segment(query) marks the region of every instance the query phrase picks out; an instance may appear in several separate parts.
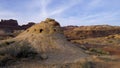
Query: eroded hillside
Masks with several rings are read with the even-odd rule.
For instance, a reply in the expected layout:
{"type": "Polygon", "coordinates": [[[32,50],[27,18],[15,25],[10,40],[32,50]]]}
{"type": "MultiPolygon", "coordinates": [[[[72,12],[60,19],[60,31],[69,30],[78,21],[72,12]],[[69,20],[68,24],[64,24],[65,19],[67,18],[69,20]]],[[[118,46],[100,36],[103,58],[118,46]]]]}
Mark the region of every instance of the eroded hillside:
{"type": "MultiPolygon", "coordinates": [[[[59,23],[53,19],[47,18],[46,20],[34,25],[26,30],[24,30],[20,32],[19,31],[15,33],[13,31],[12,35],[14,35],[14,36],[6,40],[1,40],[0,43],[0,67],[9,68],[19,68],[17,67],[24,68],[109,68],[118,68],[120,65],[119,66],[120,60],[119,56],[120,54],[120,31],[120,27],[118,26],[99,25],[93,26],[75,26],[61,27],[59,23]]],[[[1,30],[1,34],[4,35],[5,32],[1,30]]]]}
{"type": "Polygon", "coordinates": [[[0,62],[1,66],[6,67],[16,68],[20,67],[25,68],[59,68],[68,68],[66,67],[73,68],[88,68],[90,66],[89,61],[91,61],[87,58],[89,58],[89,55],[85,54],[83,50],[77,47],[73,44],[68,41],[67,40],[63,33],[63,31],[59,23],[53,19],[47,18],[46,20],[34,25],[18,35],[18,36],[12,39],[8,39],[8,40],[1,41],[0,46],[0,55],[1,57],[0,62]],[[37,67],[36,66],[37,64],[37,67]]]}

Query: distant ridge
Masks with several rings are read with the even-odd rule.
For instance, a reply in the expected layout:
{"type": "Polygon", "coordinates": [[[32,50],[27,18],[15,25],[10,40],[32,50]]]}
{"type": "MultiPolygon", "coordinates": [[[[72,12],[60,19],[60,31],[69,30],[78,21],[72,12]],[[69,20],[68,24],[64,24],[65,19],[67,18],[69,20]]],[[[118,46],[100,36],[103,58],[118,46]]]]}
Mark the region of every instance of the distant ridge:
{"type": "Polygon", "coordinates": [[[1,19],[0,24],[0,29],[4,29],[13,30],[21,30],[26,29],[30,27],[36,23],[33,22],[29,22],[28,24],[20,26],[17,21],[18,20],[8,19],[10,20],[5,20],[1,19]]]}

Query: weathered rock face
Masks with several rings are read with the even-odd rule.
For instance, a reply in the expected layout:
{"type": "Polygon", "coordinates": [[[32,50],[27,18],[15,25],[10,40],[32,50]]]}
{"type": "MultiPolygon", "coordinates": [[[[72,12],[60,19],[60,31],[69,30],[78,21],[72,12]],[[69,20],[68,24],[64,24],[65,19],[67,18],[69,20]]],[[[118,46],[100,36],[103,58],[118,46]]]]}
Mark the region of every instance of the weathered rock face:
{"type": "Polygon", "coordinates": [[[64,51],[64,50],[66,51],[68,49],[73,50],[70,52],[74,52],[77,50],[74,50],[75,46],[70,43],[66,40],[66,38],[63,33],[63,30],[61,28],[59,23],[53,19],[51,19],[47,18],[46,20],[41,22],[41,23],[35,25],[25,31],[16,37],[18,40],[22,41],[26,41],[30,43],[32,47],[33,46],[38,52],[45,53],[43,52],[47,53],[50,52],[54,52],[56,51],[57,53],[57,49],[59,51],[64,51]]]}
{"type": "MultiPolygon", "coordinates": [[[[10,64],[9,68],[11,67],[12,68],[24,67],[25,68],[50,68],[48,67],[55,68],[68,68],[66,67],[73,68],[88,68],[90,67],[89,63],[87,59],[88,55],[85,54],[81,49],[77,47],[73,44],[67,41],[66,37],[64,36],[63,31],[59,23],[53,19],[47,18],[46,20],[41,22],[42,23],[36,24],[25,31],[15,38],[11,40],[15,42],[9,43],[8,47],[7,44],[5,49],[3,46],[1,50],[0,48],[0,54],[7,54],[14,57],[25,56],[24,58],[25,58],[27,54],[35,53],[38,55],[34,55],[38,58],[34,59],[28,59],[25,61],[19,61],[19,64],[15,63],[16,64],[10,64]],[[40,58],[41,58],[41,60],[37,59],[40,58]]],[[[11,41],[9,40],[7,40],[7,43],[11,41]]]]}

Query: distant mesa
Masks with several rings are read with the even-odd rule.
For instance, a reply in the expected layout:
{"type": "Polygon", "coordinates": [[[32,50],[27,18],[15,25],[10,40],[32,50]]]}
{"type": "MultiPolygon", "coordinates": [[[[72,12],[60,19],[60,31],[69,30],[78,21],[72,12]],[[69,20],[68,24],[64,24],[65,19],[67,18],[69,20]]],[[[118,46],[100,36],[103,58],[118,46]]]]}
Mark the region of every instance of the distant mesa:
{"type": "Polygon", "coordinates": [[[5,25],[14,26],[18,26],[18,24],[17,20],[9,19],[11,20],[5,20],[1,19],[0,25],[5,25]],[[8,22],[9,22],[9,23],[8,24],[8,22]]]}
{"type": "Polygon", "coordinates": [[[12,30],[16,29],[17,30],[21,28],[19,26],[17,20],[9,19],[11,20],[5,20],[1,19],[0,25],[0,29],[7,29],[12,30]]]}
{"type": "Polygon", "coordinates": [[[28,24],[20,26],[17,21],[18,20],[8,19],[10,20],[5,20],[1,19],[0,24],[0,29],[13,30],[23,30],[28,28],[35,24],[34,22],[29,22],[28,24]]]}
{"type": "Polygon", "coordinates": [[[10,20],[5,20],[1,19],[0,24],[0,40],[6,39],[12,37],[14,37],[22,31],[30,27],[36,23],[33,22],[29,22],[28,24],[20,26],[17,21],[18,20],[8,19],[10,20]]]}

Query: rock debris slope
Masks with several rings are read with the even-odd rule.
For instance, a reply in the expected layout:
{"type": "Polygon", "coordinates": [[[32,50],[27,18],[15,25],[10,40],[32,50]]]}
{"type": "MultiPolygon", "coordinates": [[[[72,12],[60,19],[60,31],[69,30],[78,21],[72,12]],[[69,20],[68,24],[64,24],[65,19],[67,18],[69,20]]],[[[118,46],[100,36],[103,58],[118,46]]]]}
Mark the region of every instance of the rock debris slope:
{"type": "MultiPolygon", "coordinates": [[[[36,24],[34,25],[16,37],[17,38],[12,39],[13,42],[3,48],[0,49],[3,52],[0,52],[0,54],[6,53],[13,57],[19,57],[23,55],[24,55],[24,58],[31,56],[34,56],[32,55],[25,55],[30,53],[34,53],[36,54],[34,58],[30,59],[26,59],[24,62],[23,60],[17,61],[12,64],[8,65],[9,68],[19,68],[17,67],[26,68],[88,68],[90,67],[89,63],[87,59],[88,55],[85,54],[81,49],[77,47],[73,44],[67,41],[66,37],[63,34],[63,32],[61,28],[59,23],[53,19],[47,18],[46,20],[41,22],[42,23],[36,24]]],[[[11,41],[11,40],[7,40],[8,42],[11,41]]]]}

